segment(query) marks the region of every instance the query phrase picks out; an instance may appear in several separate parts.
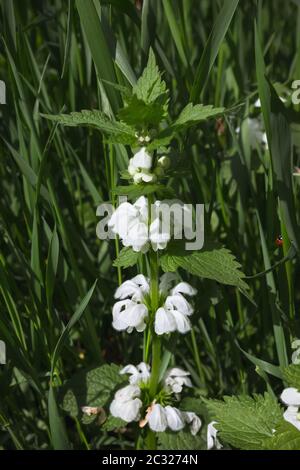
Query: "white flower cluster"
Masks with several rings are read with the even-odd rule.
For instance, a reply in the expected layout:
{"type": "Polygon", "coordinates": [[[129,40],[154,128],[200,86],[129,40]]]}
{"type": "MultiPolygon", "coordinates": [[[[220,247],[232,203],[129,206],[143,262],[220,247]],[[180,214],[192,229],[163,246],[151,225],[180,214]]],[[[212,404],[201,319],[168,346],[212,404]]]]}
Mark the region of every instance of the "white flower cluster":
{"type": "MultiPolygon", "coordinates": [[[[157,166],[152,170],[153,164],[153,160],[152,155],[147,152],[146,147],[142,147],[129,161],[128,172],[132,176],[134,183],[138,184],[139,183],[144,182],[148,183],[152,182],[156,182],[157,178],[164,175],[164,170],[168,168],[170,164],[169,158],[165,156],[159,158],[157,162],[157,166]]],[[[145,139],[148,143],[147,137],[145,139]]]]}
{"type": "MultiPolygon", "coordinates": [[[[144,427],[147,423],[152,431],[159,432],[163,432],[168,428],[174,431],[179,431],[189,424],[192,435],[196,435],[201,427],[201,419],[193,412],[182,411],[170,405],[163,406],[154,400],[147,408],[145,416],[141,419],[143,404],[141,398],[143,387],[147,386],[150,376],[150,367],[146,364],[142,362],[138,366],[128,365],[119,372],[122,374],[130,374],[128,385],[117,391],[110,406],[110,411],[113,416],[118,417],[127,422],[140,421],[139,426],[144,427]]],[[[192,387],[188,372],[178,368],[174,368],[167,371],[162,382],[163,389],[171,396],[174,393],[178,399],[178,393],[182,392],[183,386],[192,387]]]]}
{"type": "MultiPolygon", "coordinates": [[[[197,290],[185,282],[180,282],[173,288],[171,288],[172,284],[176,279],[176,275],[172,273],[166,273],[161,276],[159,286],[160,292],[160,296],[164,301],[162,306],[155,313],[154,325],[155,333],[159,335],[165,334],[177,331],[183,333],[190,331],[191,327],[189,316],[193,313],[193,309],[189,302],[185,299],[184,295],[192,296],[196,294],[197,290]]],[[[121,331],[125,330],[130,333],[135,329],[139,332],[143,331],[146,327],[146,321],[148,317],[147,296],[150,290],[149,281],[144,275],[137,275],[133,279],[125,281],[115,292],[115,298],[119,300],[114,304],[112,313],[113,317],[113,326],[116,330],[121,331]]]]}
{"type": "Polygon", "coordinates": [[[150,212],[147,198],[142,196],[134,203],[125,202],[119,205],[110,218],[108,225],[113,233],[119,236],[124,246],[131,247],[134,251],[139,252],[146,253],[151,246],[154,251],[165,249],[171,237],[180,238],[180,231],[182,231],[182,213],[173,215],[173,217],[168,224],[162,222],[161,217],[161,209],[162,205],[169,205],[176,204],[181,206],[184,211],[188,210],[179,200],[172,200],[156,201],[153,205],[150,212]],[[180,221],[175,218],[180,216],[180,221]]]}

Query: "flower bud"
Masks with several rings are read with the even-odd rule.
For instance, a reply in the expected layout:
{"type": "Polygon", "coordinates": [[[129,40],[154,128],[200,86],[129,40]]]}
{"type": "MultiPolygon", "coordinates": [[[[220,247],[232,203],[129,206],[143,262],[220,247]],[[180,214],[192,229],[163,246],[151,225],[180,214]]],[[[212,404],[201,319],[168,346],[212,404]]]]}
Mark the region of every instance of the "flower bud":
{"type": "Polygon", "coordinates": [[[163,156],[158,159],[158,163],[162,168],[167,169],[170,167],[170,158],[166,156],[163,156]]]}

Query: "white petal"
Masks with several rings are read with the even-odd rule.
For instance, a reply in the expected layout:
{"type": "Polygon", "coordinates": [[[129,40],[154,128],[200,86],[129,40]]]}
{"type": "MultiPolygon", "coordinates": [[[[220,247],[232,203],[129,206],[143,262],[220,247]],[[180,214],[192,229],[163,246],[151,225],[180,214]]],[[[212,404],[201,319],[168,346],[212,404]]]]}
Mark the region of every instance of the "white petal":
{"type": "Polygon", "coordinates": [[[137,168],[141,168],[150,170],[152,166],[152,156],[147,152],[145,147],[142,147],[134,156],[131,161],[131,165],[137,168]]]}
{"type": "Polygon", "coordinates": [[[170,227],[166,227],[162,224],[158,218],[155,218],[153,222],[150,224],[149,233],[149,237],[152,244],[153,245],[157,245],[158,249],[165,249],[165,248],[171,237],[170,231],[170,227]]]}
{"type": "Polygon", "coordinates": [[[190,315],[194,312],[192,307],[186,299],[180,294],[176,294],[176,295],[169,296],[166,298],[165,305],[168,309],[172,310],[174,309],[178,311],[184,315],[190,315]]]}
{"type": "Polygon", "coordinates": [[[293,387],[284,389],[282,393],[280,399],[281,397],[282,402],[289,406],[289,405],[296,406],[300,406],[300,394],[296,388],[291,388],[293,387]]]}
{"type": "Polygon", "coordinates": [[[149,279],[147,279],[144,275],[140,274],[138,274],[138,275],[131,279],[131,281],[135,283],[138,287],[140,287],[143,293],[148,293],[150,289],[149,283],[149,279]]]}
{"type": "Polygon", "coordinates": [[[174,407],[168,406],[167,406],[163,409],[165,409],[165,413],[168,427],[173,431],[178,431],[184,428],[185,424],[183,415],[181,411],[174,407]]]}
{"type": "Polygon", "coordinates": [[[222,448],[222,446],[217,438],[217,434],[218,432],[216,428],[213,426],[218,423],[216,421],[212,421],[212,422],[208,424],[207,431],[207,449],[210,450],[214,448],[215,447],[218,449],[222,448]]]}
{"type": "Polygon", "coordinates": [[[131,300],[127,299],[128,300],[123,300],[115,303],[113,307],[112,314],[113,318],[112,327],[118,331],[122,331],[127,329],[128,325],[125,314],[124,313],[128,305],[129,305],[133,302],[131,300]]]}
{"type": "Polygon", "coordinates": [[[124,298],[135,296],[135,298],[141,300],[142,296],[142,292],[139,286],[132,280],[127,280],[118,287],[115,293],[115,298],[118,299],[126,299],[124,298]]]}
{"type": "Polygon", "coordinates": [[[115,397],[113,398],[119,402],[126,402],[134,398],[140,397],[141,391],[139,387],[139,386],[130,384],[120,389],[115,393],[115,397]]]}
{"type": "Polygon", "coordinates": [[[167,426],[167,420],[164,408],[160,405],[159,404],[155,404],[152,409],[151,413],[149,414],[148,421],[150,429],[156,432],[163,432],[166,430],[167,426]]]}
{"type": "Polygon", "coordinates": [[[114,399],[110,406],[110,412],[113,416],[118,417],[122,419],[127,422],[137,421],[140,417],[140,410],[142,406],[142,401],[138,398],[125,402],[121,402],[116,399],[114,399]]]}
{"type": "Polygon", "coordinates": [[[201,419],[193,412],[185,412],[184,415],[186,422],[191,425],[190,426],[191,434],[195,436],[199,431],[202,425],[201,419]]]}
{"type": "Polygon", "coordinates": [[[176,311],[177,310],[172,310],[171,312],[176,323],[176,329],[182,334],[184,334],[191,330],[191,324],[188,318],[180,312],[176,311]]]}
{"type": "Polygon", "coordinates": [[[185,377],[190,375],[190,373],[180,368],[175,367],[168,370],[165,375],[166,379],[168,377],[185,377]]]}
{"type": "Polygon", "coordinates": [[[121,313],[126,317],[126,322],[129,327],[140,327],[144,327],[146,326],[144,321],[145,319],[148,315],[148,310],[145,304],[135,304],[126,308],[125,312],[121,313]]]}
{"type": "Polygon", "coordinates": [[[285,420],[294,426],[300,431],[300,421],[298,418],[299,414],[299,410],[297,406],[289,406],[285,412],[284,412],[283,416],[285,420]]]}
{"type": "Polygon", "coordinates": [[[141,362],[137,367],[138,371],[139,369],[140,376],[143,382],[147,382],[150,377],[150,366],[147,364],[143,362],[141,362]]]}
{"type": "Polygon", "coordinates": [[[172,314],[163,308],[161,307],[156,311],[155,318],[155,334],[160,335],[168,333],[175,331],[176,327],[176,323],[172,314]]]}
{"type": "Polygon", "coordinates": [[[185,294],[191,296],[196,295],[197,291],[195,288],[194,288],[189,284],[185,282],[181,282],[173,288],[171,292],[171,296],[178,294],[185,294]]]}

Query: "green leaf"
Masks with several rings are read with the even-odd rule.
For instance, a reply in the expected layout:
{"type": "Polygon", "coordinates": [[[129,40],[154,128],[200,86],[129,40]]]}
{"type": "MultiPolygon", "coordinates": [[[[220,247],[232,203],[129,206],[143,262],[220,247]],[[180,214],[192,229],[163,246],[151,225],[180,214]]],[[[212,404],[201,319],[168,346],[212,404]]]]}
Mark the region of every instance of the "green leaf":
{"type": "Polygon", "coordinates": [[[284,380],[287,382],[290,387],[294,387],[300,390],[300,365],[292,364],[282,370],[284,380]]]}
{"type": "Polygon", "coordinates": [[[190,126],[207,119],[219,115],[224,112],[224,108],[215,108],[211,105],[207,105],[205,106],[202,104],[193,105],[192,103],[189,103],[181,112],[179,116],[172,126],[173,127],[186,127],[190,126]]]}
{"type": "Polygon", "coordinates": [[[223,284],[236,286],[242,289],[248,289],[247,285],[243,280],[244,275],[240,270],[241,265],[236,260],[233,254],[227,248],[218,247],[204,248],[203,250],[194,252],[190,251],[180,250],[179,245],[175,243],[172,245],[170,244],[167,250],[167,253],[161,257],[161,266],[164,272],[173,272],[180,268],[184,269],[192,274],[199,276],[199,277],[211,279],[223,284]]]}
{"type": "Polygon", "coordinates": [[[118,256],[113,262],[113,266],[121,268],[127,268],[136,265],[140,257],[140,253],[138,252],[133,251],[133,249],[129,247],[123,247],[118,256]]]}
{"type": "Polygon", "coordinates": [[[59,413],[56,401],[55,395],[55,391],[51,386],[49,390],[48,401],[49,424],[50,426],[52,443],[55,450],[66,450],[70,449],[70,447],[66,431],[65,424],[59,413]]]}
{"type": "Polygon", "coordinates": [[[282,411],[278,402],[272,395],[265,393],[265,395],[254,395],[253,398],[249,396],[233,396],[231,397],[225,396],[223,400],[204,400],[207,405],[211,418],[217,422],[216,427],[219,432],[219,436],[221,440],[236,448],[244,450],[259,450],[267,448],[267,442],[273,435],[273,430],[282,418],[282,411]]]}
{"type": "Polygon", "coordinates": [[[160,450],[202,450],[205,448],[205,444],[203,440],[200,436],[194,436],[188,431],[181,431],[179,432],[166,432],[157,434],[158,438],[158,446],[160,450]]]}
{"type": "Polygon", "coordinates": [[[46,292],[47,304],[50,311],[52,308],[52,299],[54,288],[55,280],[57,271],[59,252],[59,241],[56,226],[55,226],[51,237],[49,249],[48,253],[46,273],[46,292]]]}
{"type": "Polygon", "coordinates": [[[161,98],[161,102],[165,104],[167,97],[167,90],[165,82],[161,79],[161,75],[157,66],[154,54],[152,50],[150,50],[147,66],[144,70],[142,76],[138,80],[136,84],[133,88],[133,94],[135,94],[139,100],[141,100],[148,104],[154,103],[158,98],[161,98]]]}
{"type": "Polygon", "coordinates": [[[197,69],[191,93],[191,101],[194,102],[199,101],[200,95],[207,81],[221,45],[228,29],[238,4],[239,0],[225,0],[222,8],[219,13],[206,44],[197,69]]]}
{"type": "Polygon", "coordinates": [[[104,365],[88,371],[82,371],[73,376],[70,380],[66,382],[60,390],[59,397],[60,402],[63,409],[72,416],[77,417],[81,412],[80,410],[82,406],[86,406],[101,407],[105,406],[112,397],[114,391],[118,385],[124,383],[124,377],[119,374],[120,369],[116,364],[104,365]]]}
{"type": "Polygon", "coordinates": [[[152,126],[157,126],[161,121],[166,114],[166,110],[164,106],[160,104],[155,102],[147,104],[143,101],[137,98],[134,94],[128,101],[128,105],[120,110],[118,114],[119,119],[130,125],[141,128],[152,126]]]}
{"type": "MultiPolygon", "coordinates": [[[[84,30],[91,53],[99,78],[114,83],[118,83],[117,80],[112,53],[104,33],[104,25],[97,12],[95,4],[92,0],[76,0],[76,4],[83,30],[84,30]]],[[[114,113],[120,108],[121,102],[120,94],[116,90],[111,87],[107,86],[103,83],[104,89],[114,113]]]]}
{"type": "Polygon", "coordinates": [[[266,442],[266,448],[269,450],[300,450],[300,431],[296,427],[282,419],[282,422],[276,427],[276,431],[274,436],[266,442]]]}
{"type": "Polygon", "coordinates": [[[129,424],[120,418],[117,418],[111,415],[110,415],[101,427],[101,429],[106,431],[108,432],[116,430],[122,428],[126,427],[129,424]]]}
{"type": "Polygon", "coordinates": [[[98,129],[104,133],[110,135],[112,140],[115,142],[127,144],[132,144],[136,142],[135,132],[131,127],[124,123],[110,120],[101,110],[83,110],[79,112],[73,112],[69,114],[52,115],[42,114],[43,117],[50,120],[57,121],[62,125],[74,127],[79,126],[86,126],[98,129]]]}

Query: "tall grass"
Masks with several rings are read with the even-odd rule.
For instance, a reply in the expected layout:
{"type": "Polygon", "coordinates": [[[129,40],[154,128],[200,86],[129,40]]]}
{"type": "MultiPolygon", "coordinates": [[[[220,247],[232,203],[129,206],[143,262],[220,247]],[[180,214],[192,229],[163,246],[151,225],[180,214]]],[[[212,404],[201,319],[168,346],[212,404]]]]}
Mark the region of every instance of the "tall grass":
{"type": "MultiPolygon", "coordinates": [[[[171,0],[134,2],[129,0],[55,0],[46,2],[1,0],[1,23],[0,79],[6,81],[7,105],[0,105],[1,165],[0,337],[7,345],[7,364],[0,369],[0,447],[6,449],[44,449],[53,447],[49,425],[59,419],[52,387],[48,407],[49,384],[59,385],[77,370],[111,362],[135,362],[141,354],[135,336],[114,336],[111,325],[112,293],[123,274],[111,266],[119,246],[97,240],[95,230],[97,222],[96,207],[102,201],[113,200],[112,191],[130,156],[129,149],[119,145],[107,145],[97,131],[57,127],[40,115],[97,108],[114,116],[122,104],[122,87],[135,84],[152,47],[171,91],[170,113],[175,116],[189,99],[226,108],[225,131],[218,133],[214,122],[190,131],[173,151],[181,155],[182,169],[175,181],[178,195],[188,194],[192,203],[206,202],[206,234],[221,242],[235,254],[248,278],[250,289],[247,299],[236,289],[198,279],[198,296],[192,336],[182,338],[179,347],[172,351],[177,362],[189,370],[200,394],[215,396],[264,390],[266,379],[271,390],[278,390],[278,365],[286,365],[290,354],[290,339],[300,335],[299,318],[300,298],[298,285],[299,267],[295,255],[299,245],[299,177],[292,180],[292,165],[300,166],[298,108],[289,101],[280,107],[278,96],[291,92],[291,82],[300,77],[300,45],[299,40],[300,4],[295,1],[215,1],[171,0]],[[260,94],[264,124],[271,144],[269,152],[250,148],[247,116],[260,112],[252,106],[260,94]],[[88,292],[98,279],[84,316],[80,316],[88,292]],[[63,330],[75,311],[78,321],[70,328],[63,330]],[[276,247],[275,240],[280,233],[284,239],[283,248],[276,247]],[[285,257],[274,270],[269,268],[285,257]],[[60,346],[55,347],[64,330],[60,346]]],[[[112,433],[63,417],[73,448],[130,446],[132,441],[129,435],[112,433]]]]}

